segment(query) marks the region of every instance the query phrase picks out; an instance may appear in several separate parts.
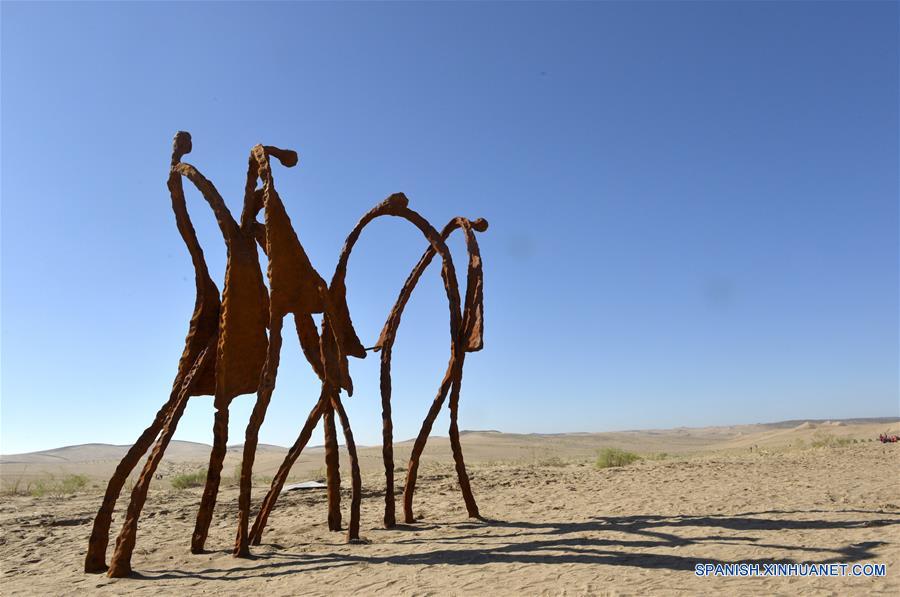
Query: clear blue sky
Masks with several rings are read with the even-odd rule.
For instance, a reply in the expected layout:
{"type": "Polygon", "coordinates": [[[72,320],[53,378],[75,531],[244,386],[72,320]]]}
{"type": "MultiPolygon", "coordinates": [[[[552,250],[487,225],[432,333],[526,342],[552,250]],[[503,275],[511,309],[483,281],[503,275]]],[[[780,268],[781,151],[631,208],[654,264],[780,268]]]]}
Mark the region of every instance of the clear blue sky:
{"type": "MultiPolygon", "coordinates": [[[[2,451],[12,453],[86,442],[131,443],[167,397],[193,305],[193,269],[176,229],[165,184],[172,136],[180,128],[194,134],[192,162],[214,181],[235,213],[239,213],[248,151],[256,142],[294,148],[302,155],[299,168],[274,172],[280,191],[314,265],[329,280],[345,235],[363,212],[392,192],[401,191],[438,227],[455,215],[488,218],[492,228],[480,238],[486,274],[486,350],[469,356],[463,388],[461,427],[525,433],[727,424],[788,419],[898,415],[898,3],[724,2],[557,4],[330,4],[2,3],[2,451]]],[[[430,271],[408,309],[394,355],[396,437],[414,437],[447,363],[447,309],[436,268],[430,271]]],[[[389,221],[368,230],[350,263],[349,304],[363,343],[371,344],[424,241],[404,222],[389,221]]],[[[260,439],[290,445],[319,391],[294,337],[286,336],[278,387],[260,439]]],[[[352,364],[357,393],[347,403],[358,442],[375,445],[381,439],[377,357],[352,364]]],[[[188,202],[214,277],[221,282],[225,259],[222,239],[206,204],[193,192],[188,202]]],[[[211,398],[193,398],[176,438],[211,441],[211,398]]],[[[240,442],[254,396],[234,401],[230,442],[240,442]]],[[[458,264],[465,259],[459,239],[453,245],[458,264]]],[[[446,435],[445,416],[434,431],[446,435]]]]}

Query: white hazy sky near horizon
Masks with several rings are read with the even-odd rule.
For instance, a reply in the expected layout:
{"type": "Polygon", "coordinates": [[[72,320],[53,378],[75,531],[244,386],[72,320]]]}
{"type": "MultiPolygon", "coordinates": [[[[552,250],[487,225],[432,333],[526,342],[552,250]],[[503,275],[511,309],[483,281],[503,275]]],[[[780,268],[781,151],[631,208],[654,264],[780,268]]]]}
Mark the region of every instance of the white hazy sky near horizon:
{"type": "MultiPolygon", "coordinates": [[[[485,267],[485,350],[468,356],[462,389],[461,428],[523,432],[600,431],[900,414],[898,195],[898,3],[399,3],[383,4],[253,3],[2,3],[2,351],[0,355],[0,452],[8,454],[90,442],[132,443],[167,397],[194,302],[193,270],[173,220],[165,185],[172,134],[181,128],[194,134],[191,161],[215,183],[234,212],[239,212],[248,150],[260,142],[299,150],[299,167],[274,171],[278,187],[311,260],[328,280],[347,232],[367,208],[399,190],[438,228],[453,216],[486,217],[492,225],[480,238],[485,267]]],[[[431,269],[405,312],[394,355],[395,438],[415,437],[447,362],[447,307],[437,269],[431,269]]],[[[398,221],[367,229],[349,265],[350,312],[364,345],[372,345],[404,279],[425,246],[421,237],[398,221]]],[[[319,391],[294,337],[286,334],[278,385],[260,440],[291,445],[319,391]]],[[[346,402],[358,442],[377,445],[381,434],[377,355],[351,364],[357,392],[346,402]]],[[[221,236],[205,203],[192,191],[188,203],[213,275],[221,287],[225,258],[221,236]]],[[[211,398],[193,398],[175,438],[209,443],[212,423],[211,398]]],[[[241,443],[254,396],[241,396],[233,402],[229,443],[241,443]]],[[[452,243],[456,264],[466,263],[461,241],[452,243]]],[[[434,433],[447,434],[444,414],[434,433]]]]}

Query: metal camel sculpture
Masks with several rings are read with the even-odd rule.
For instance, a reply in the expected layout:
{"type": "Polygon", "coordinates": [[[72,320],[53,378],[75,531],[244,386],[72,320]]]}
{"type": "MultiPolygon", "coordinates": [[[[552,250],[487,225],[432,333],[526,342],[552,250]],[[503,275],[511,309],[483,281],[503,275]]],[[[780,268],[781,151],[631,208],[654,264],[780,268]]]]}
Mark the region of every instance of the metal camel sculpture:
{"type": "MultiPolygon", "coordinates": [[[[409,276],[374,348],[381,351],[381,389],[383,420],[383,454],[386,482],[384,526],[388,528],[395,526],[393,447],[391,410],[391,352],[403,310],[422,274],[437,252],[442,258],[442,275],[450,309],[451,357],[445,377],[414,445],[404,495],[405,520],[413,523],[412,500],[419,460],[431,428],[452,386],[450,439],[460,485],[469,516],[478,517],[479,513],[466,473],[457,425],[458,402],[464,352],[480,350],[483,344],[483,281],[480,254],[474,232],[487,230],[487,222],[482,219],[471,222],[464,218],[454,218],[439,235],[419,214],[408,208],[408,199],[399,192],[378,205],[363,217],[347,238],[330,287],[336,296],[345,296],[344,283],[349,256],[363,228],[374,219],[387,215],[404,218],[418,227],[429,241],[429,247],[409,276]],[[459,290],[451,255],[445,241],[452,231],[458,228],[465,230],[469,252],[469,265],[465,308],[461,315],[459,290]]],[[[275,476],[258,514],[251,533],[251,542],[257,546],[261,541],[262,534],[291,468],[308,441],[322,413],[318,404],[310,414],[298,437],[275,476]]],[[[356,538],[351,530],[350,539],[356,538]]]]}
{"type": "MultiPolygon", "coordinates": [[[[94,522],[85,563],[85,572],[101,572],[107,569],[105,557],[113,509],[126,479],[155,439],[159,437],[132,492],[132,497],[117,545],[116,566],[110,571],[111,575],[128,574],[128,563],[135,539],[138,518],[151,480],[190,397],[215,394],[217,409],[214,426],[214,444],[204,501],[210,510],[209,499],[214,501],[221,462],[218,453],[223,457],[227,430],[227,405],[230,398],[244,391],[255,391],[267,344],[265,328],[268,299],[262,281],[254,245],[248,246],[246,231],[238,229],[215,188],[193,167],[180,161],[192,148],[190,135],[181,132],[175,137],[168,184],[179,231],[192,257],[197,291],[194,312],[170,397],[120,463],[108,484],[103,502],[94,522]],[[228,265],[226,277],[226,299],[229,309],[224,309],[217,286],[210,278],[204,256],[188,213],[181,180],[184,175],[196,185],[213,209],[228,246],[228,265]],[[236,362],[240,377],[224,378],[224,371],[230,362],[236,362]],[[237,324],[233,325],[242,308],[251,310],[237,324]],[[255,295],[248,300],[235,296],[238,290],[255,295]],[[240,343],[234,342],[236,329],[244,333],[240,343]],[[243,348],[245,359],[237,359],[232,355],[243,348]],[[261,314],[262,329],[253,329],[261,314]]],[[[197,526],[205,515],[202,507],[197,526]]]]}
{"type": "Polygon", "coordinates": [[[352,395],[348,356],[364,358],[366,353],[353,328],[346,302],[345,276],[349,255],[364,226],[384,214],[404,218],[420,229],[430,245],[408,278],[374,348],[381,351],[381,391],[383,411],[383,453],[387,486],[384,525],[395,526],[394,506],[390,368],[391,351],[404,307],[422,274],[437,253],[442,257],[442,275],[450,309],[451,356],[447,372],[414,445],[404,491],[404,520],[413,522],[412,501],[419,459],[435,419],[449,392],[451,417],[450,440],[460,484],[469,516],[479,516],[465,469],[457,425],[459,393],[465,352],[481,350],[483,327],[483,279],[480,254],[474,232],[487,230],[486,220],[452,219],[440,234],[420,215],[409,208],[405,195],[395,193],[364,216],[348,237],[329,287],[309,262],[275,187],[269,157],[290,168],[299,161],[295,152],[258,144],[251,151],[240,224],[236,223],[213,184],[181,158],[192,150],[190,134],[180,131],[175,138],[168,184],[178,228],[194,264],[197,294],[185,346],[169,398],[122,460],[110,480],[91,532],[84,571],[106,571],[105,556],[113,510],[126,479],[152,444],[152,450],[133,489],[108,573],[112,578],[130,575],[138,521],[151,481],[191,396],[214,395],[214,443],[190,551],[203,552],[217,494],[226,449],[229,403],[238,395],[257,392],[257,399],[246,430],[240,479],[239,516],[234,556],[249,556],[249,545],[258,543],[289,471],[321,417],[324,421],[328,491],[328,522],[330,530],[341,530],[340,481],[334,414],[340,419],[351,464],[351,503],[348,541],[358,541],[361,483],[358,459],[349,420],[340,398],[341,389],[352,395]],[[274,389],[281,350],[283,318],[292,313],[302,351],[322,383],[321,395],[275,477],[251,529],[249,523],[253,464],[261,426],[274,389]],[[228,249],[223,297],[211,278],[188,213],[181,180],[184,176],[192,182],[212,208],[228,249]],[[464,231],[469,258],[466,294],[462,306],[454,265],[445,241],[456,228],[464,231]],[[256,247],[258,243],[268,258],[269,294],[263,284],[256,247]],[[321,335],[311,316],[322,312],[321,335]],[[255,219],[263,209],[265,224],[255,219]]]}

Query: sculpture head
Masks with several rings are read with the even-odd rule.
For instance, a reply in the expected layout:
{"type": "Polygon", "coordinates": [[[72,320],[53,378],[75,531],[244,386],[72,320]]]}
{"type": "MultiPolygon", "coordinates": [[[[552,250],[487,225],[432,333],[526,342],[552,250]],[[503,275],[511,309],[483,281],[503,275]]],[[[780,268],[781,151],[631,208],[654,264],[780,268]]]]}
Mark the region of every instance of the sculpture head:
{"type": "Polygon", "coordinates": [[[299,157],[296,151],[278,148],[273,146],[264,146],[263,148],[266,154],[269,156],[275,157],[282,165],[289,168],[296,166],[299,160],[299,157]]]}
{"type": "Polygon", "coordinates": [[[387,199],[384,200],[383,205],[389,208],[394,209],[402,209],[408,207],[409,201],[405,194],[401,192],[391,194],[387,199]]]}
{"type": "Polygon", "coordinates": [[[181,161],[182,156],[191,152],[192,148],[192,141],[190,133],[183,131],[178,131],[173,140],[173,146],[172,163],[175,164],[181,161]]]}

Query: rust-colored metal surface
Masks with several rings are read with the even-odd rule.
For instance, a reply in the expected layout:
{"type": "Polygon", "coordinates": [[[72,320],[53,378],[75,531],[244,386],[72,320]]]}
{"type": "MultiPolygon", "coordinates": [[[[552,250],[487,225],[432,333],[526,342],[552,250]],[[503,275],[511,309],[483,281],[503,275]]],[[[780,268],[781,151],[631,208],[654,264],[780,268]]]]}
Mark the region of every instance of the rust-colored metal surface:
{"type": "Polygon", "coordinates": [[[409,200],[401,193],[393,194],[364,215],[347,237],[329,286],[311,265],[275,186],[270,158],[289,168],[298,164],[297,152],[259,144],[251,150],[240,223],[235,221],[218,191],[195,167],[180,160],[193,149],[190,134],[181,131],[175,135],[168,185],[177,226],[195,266],[196,302],[170,396],[118,466],[110,481],[93,525],[84,565],[86,573],[108,571],[109,577],[129,576],[140,515],[153,477],[191,396],[214,395],[213,447],[191,544],[192,553],[203,552],[216,501],[227,442],[229,405],[236,396],[256,392],[257,398],[245,432],[234,556],[248,557],[251,545],[258,545],[290,470],[321,418],[324,424],[329,530],[338,531],[342,527],[337,429],[338,420],[350,459],[351,497],[347,541],[360,542],[361,474],[351,424],[341,398],[342,390],[353,396],[348,357],[365,358],[366,352],[353,327],[347,303],[346,274],[350,254],[364,227],[383,215],[407,220],[421,231],[429,245],[407,279],[373,349],[381,352],[380,388],[382,405],[383,455],[386,482],[384,526],[396,525],[391,400],[391,355],[404,309],[427,266],[439,254],[449,311],[450,355],[446,372],[420,430],[411,455],[403,498],[405,521],[414,522],[412,503],[420,457],[437,415],[449,396],[451,447],[463,499],[470,517],[480,516],[466,471],[458,428],[459,400],[465,354],[483,347],[483,274],[476,232],[485,232],[488,223],[482,219],[453,218],[439,234],[424,217],[409,208],[409,200]],[[277,382],[284,317],[292,315],[300,347],[322,384],[319,398],[280,467],[250,528],[252,472],[260,431],[277,382]],[[187,178],[200,192],[213,211],[228,250],[223,295],[212,280],[187,210],[181,179],[187,178]],[[109,567],[105,561],[113,510],[126,480],[151,445],[152,449],[134,486],[109,567]],[[457,228],[464,233],[468,257],[465,297],[461,300],[456,271],[446,241],[457,228]],[[267,258],[268,290],[263,280],[257,244],[267,258]],[[321,331],[317,329],[312,314],[322,314],[321,331]]]}
{"type": "MultiPolygon", "coordinates": [[[[190,321],[187,337],[169,399],[158,412],[150,426],[144,431],[119,464],[109,482],[99,512],[95,518],[85,560],[85,572],[98,572],[107,571],[105,559],[113,510],[119,495],[129,475],[142,457],[150,447],[170,417],[181,397],[184,381],[189,371],[193,368],[208,345],[217,341],[221,303],[218,289],[210,277],[205,259],[187,210],[182,184],[181,176],[175,168],[183,155],[191,151],[191,137],[186,133],[177,133],[174,142],[168,186],[178,229],[189,251],[195,271],[196,295],[194,311],[190,321]]],[[[205,366],[203,371],[195,374],[196,379],[189,391],[191,395],[213,395],[215,388],[214,369],[205,366]]]]}

